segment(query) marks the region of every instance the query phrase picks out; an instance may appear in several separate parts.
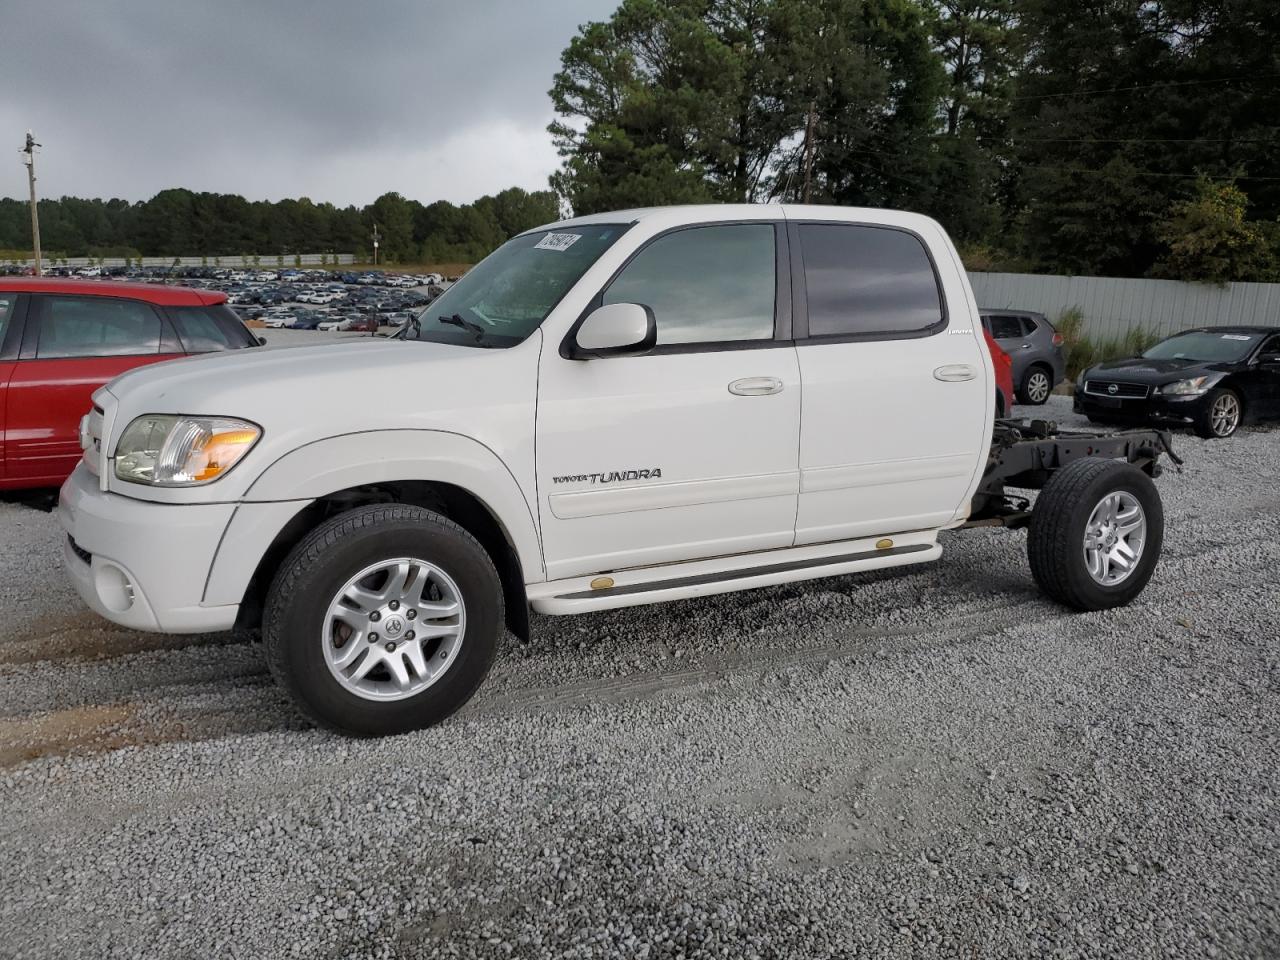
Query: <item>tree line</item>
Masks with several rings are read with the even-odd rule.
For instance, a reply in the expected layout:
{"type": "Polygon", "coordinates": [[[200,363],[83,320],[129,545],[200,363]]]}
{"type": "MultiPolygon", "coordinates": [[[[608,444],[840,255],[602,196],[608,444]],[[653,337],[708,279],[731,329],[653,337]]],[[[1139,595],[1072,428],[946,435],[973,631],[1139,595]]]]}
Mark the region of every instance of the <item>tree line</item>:
{"type": "MultiPolygon", "coordinates": [[[[307,198],[251,202],[240,196],[170,188],[143,202],[66,197],[39,201],[42,248],[63,256],[237,256],[246,254],[355,253],[362,261],[371,257],[374,224],[378,228],[380,257],[389,262],[473,263],[512,235],[558,218],[560,205],[553,192],[511,188],[460,206],[443,200],[426,205],[389,192],[363,208],[316,203],[307,198]]],[[[0,250],[25,251],[32,249],[28,203],[0,198],[0,250]]]]}
{"type": "Polygon", "coordinates": [[[552,186],[577,213],[668,203],[777,200],[909,208],[937,217],[956,238],[971,266],[1049,272],[1212,280],[1280,280],[1280,4],[1273,0],[624,0],[609,20],[584,25],[565,50],[550,93],[559,117],[550,129],[563,159],[552,186]]]}
{"type": "MultiPolygon", "coordinates": [[[[219,255],[346,252],[368,257],[375,222],[389,261],[474,262],[512,234],[563,215],[660,204],[775,200],[904,208],[934,215],[952,232],[970,268],[1208,280],[1280,280],[1280,3],[1275,0],[623,0],[609,20],[583,25],[564,50],[549,92],[558,117],[549,129],[563,161],[544,192],[513,189],[460,206],[442,201],[425,205],[388,192],[363,209],[293,198],[272,203],[174,188],[141,203],[65,198],[40,203],[44,247],[68,255],[219,255]]],[[[0,198],[0,249],[31,249],[26,204],[0,198]]]]}

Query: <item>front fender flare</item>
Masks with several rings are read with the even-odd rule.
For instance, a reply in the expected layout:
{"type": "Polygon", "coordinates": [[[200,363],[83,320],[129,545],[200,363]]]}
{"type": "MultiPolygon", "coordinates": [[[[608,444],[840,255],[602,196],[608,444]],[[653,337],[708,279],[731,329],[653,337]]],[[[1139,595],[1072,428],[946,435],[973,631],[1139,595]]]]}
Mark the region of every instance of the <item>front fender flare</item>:
{"type": "Polygon", "coordinates": [[[416,480],[452,484],[470,493],[490,511],[516,552],[526,582],[539,582],[545,578],[539,533],[530,504],[511,470],[491,449],[473,438],[445,431],[398,429],[345,434],[312,442],[279,457],[251,483],[223,537],[207,584],[205,602],[240,602],[259,561],[288,521],[309,503],[342,490],[379,483],[416,480]]]}

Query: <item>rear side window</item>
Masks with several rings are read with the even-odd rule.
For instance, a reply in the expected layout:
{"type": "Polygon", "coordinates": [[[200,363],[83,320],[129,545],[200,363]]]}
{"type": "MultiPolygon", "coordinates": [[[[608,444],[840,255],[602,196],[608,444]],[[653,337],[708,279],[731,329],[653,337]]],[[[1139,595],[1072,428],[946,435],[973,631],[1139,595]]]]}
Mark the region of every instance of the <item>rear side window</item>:
{"type": "Polygon", "coordinates": [[[683,229],[658,237],[635,256],[604,293],[603,303],[631,302],[649,306],[655,313],[658,345],[727,342],[773,339],[774,330],[776,273],[774,225],[762,223],[716,225],[683,229]]]}
{"type": "Polygon", "coordinates": [[[59,358],[151,355],[160,353],[161,319],[150,306],[138,301],[105,297],[79,297],[45,296],[36,354],[39,359],[59,358]]]}
{"type": "Polygon", "coordinates": [[[1015,316],[1001,315],[992,315],[989,319],[989,328],[992,336],[996,339],[1016,339],[1024,336],[1024,328],[1019,318],[1015,316]]]}
{"type": "Polygon", "coordinates": [[[1019,318],[1022,329],[1023,336],[1030,336],[1037,330],[1037,325],[1034,318],[1027,316],[1023,316],[1019,318]]]}
{"type": "Polygon", "coordinates": [[[224,304],[208,306],[180,306],[166,308],[185,351],[189,353],[211,352],[246,347],[253,343],[252,337],[236,314],[224,304]]]}
{"type": "Polygon", "coordinates": [[[912,234],[897,229],[841,224],[802,224],[798,227],[803,257],[807,295],[809,336],[917,335],[940,323],[944,315],[936,274],[922,242],[912,234]]]}

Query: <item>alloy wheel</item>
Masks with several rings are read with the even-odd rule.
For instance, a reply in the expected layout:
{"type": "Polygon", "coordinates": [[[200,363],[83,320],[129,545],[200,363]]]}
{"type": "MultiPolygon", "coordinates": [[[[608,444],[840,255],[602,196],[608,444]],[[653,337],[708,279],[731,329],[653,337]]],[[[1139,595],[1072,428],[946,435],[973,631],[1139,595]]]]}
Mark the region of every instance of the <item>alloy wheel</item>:
{"type": "Polygon", "coordinates": [[[1115,491],[1104,497],[1093,510],[1085,527],[1083,549],[1086,567],[1094,581],[1104,586],[1116,586],[1128,578],[1138,566],[1147,537],[1147,520],[1141,505],[1136,497],[1125,491],[1115,491]]]}
{"type": "Polygon", "coordinates": [[[347,581],[330,602],[324,621],[321,640],[326,663],[337,682],[349,692],[364,699],[383,701],[401,700],[424,691],[445,674],[457,657],[465,631],[465,607],[460,590],[449,574],[433,564],[418,558],[393,558],[369,565],[347,581]]]}

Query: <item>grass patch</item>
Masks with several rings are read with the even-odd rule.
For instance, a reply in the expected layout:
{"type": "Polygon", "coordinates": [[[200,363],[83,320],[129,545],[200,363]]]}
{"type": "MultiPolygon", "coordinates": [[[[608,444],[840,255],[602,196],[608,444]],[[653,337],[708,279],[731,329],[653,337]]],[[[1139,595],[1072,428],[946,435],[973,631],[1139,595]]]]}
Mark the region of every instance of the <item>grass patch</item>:
{"type": "Polygon", "coordinates": [[[1135,356],[1143,352],[1160,339],[1159,335],[1146,327],[1134,326],[1122,334],[1100,338],[1092,337],[1084,332],[1084,317],[1079,307],[1071,307],[1061,313],[1053,322],[1055,329],[1064,338],[1068,381],[1074,381],[1083,370],[1095,364],[1115,359],[1135,356]]]}

